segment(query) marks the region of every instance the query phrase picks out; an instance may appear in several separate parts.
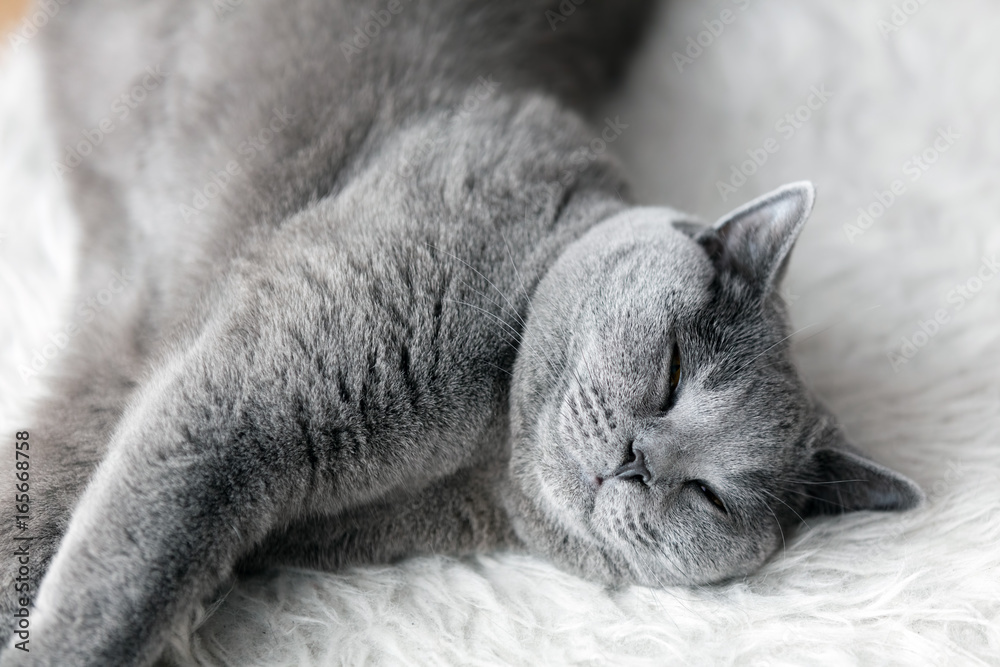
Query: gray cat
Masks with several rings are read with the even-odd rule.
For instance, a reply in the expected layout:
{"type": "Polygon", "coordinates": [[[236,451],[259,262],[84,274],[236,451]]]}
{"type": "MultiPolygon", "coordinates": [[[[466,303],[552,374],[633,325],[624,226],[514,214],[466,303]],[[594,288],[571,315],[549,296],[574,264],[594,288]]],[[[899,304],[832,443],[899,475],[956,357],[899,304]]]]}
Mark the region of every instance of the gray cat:
{"type": "Polygon", "coordinates": [[[31,457],[28,483],[3,475],[1,613],[8,642],[0,665],[148,665],[161,654],[169,628],[237,574],[282,565],[333,568],[428,553],[465,554],[500,548],[527,551],[598,582],[655,586],[717,582],[759,569],[801,518],[821,513],[912,508],[923,497],[914,483],[860,455],[798,377],[789,359],[787,315],[776,289],[814,198],[809,183],[788,185],[707,226],[668,208],[635,208],[615,162],[593,147],[622,128],[613,117],[593,131],[585,119],[618,76],[648,16],[650,2],[413,0],[77,1],[62,8],[44,32],[61,160],[86,235],[80,297],[112,295],[93,321],[78,322],[47,397],[16,447],[31,457]],[[17,529],[10,498],[27,488],[26,529],[17,529]],[[27,553],[26,575],[11,553],[27,553]]]}

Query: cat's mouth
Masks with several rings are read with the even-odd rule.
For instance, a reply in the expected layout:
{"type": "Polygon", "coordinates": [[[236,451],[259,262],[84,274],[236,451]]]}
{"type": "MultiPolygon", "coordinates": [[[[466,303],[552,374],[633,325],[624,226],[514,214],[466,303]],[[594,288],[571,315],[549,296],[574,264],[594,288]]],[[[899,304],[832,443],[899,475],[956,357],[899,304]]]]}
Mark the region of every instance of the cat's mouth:
{"type": "Polygon", "coordinates": [[[652,475],[646,463],[646,458],[643,451],[634,447],[631,441],[627,448],[624,462],[612,470],[599,473],[591,473],[587,471],[586,467],[571,454],[569,455],[579,467],[584,479],[595,489],[602,487],[606,482],[614,480],[629,481],[639,481],[648,486],[651,480],[652,475]]]}
{"type": "Polygon", "coordinates": [[[630,448],[626,463],[612,470],[603,470],[598,473],[593,472],[571,451],[567,448],[566,455],[572,470],[577,470],[577,476],[585,488],[595,495],[606,483],[631,481],[635,478],[640,477],[645,480],[648,474],[645,470],[645,466],[640,452],[639,456],[633,454],[630,448]]]}
{"type": "Polygon", "coordinates": [[[581,477],[584,483],[591,491],[596,492],[603,484],[606,478],[604,476],[592,474],[581,464],[580,467],[580,471],[581,477]]]}

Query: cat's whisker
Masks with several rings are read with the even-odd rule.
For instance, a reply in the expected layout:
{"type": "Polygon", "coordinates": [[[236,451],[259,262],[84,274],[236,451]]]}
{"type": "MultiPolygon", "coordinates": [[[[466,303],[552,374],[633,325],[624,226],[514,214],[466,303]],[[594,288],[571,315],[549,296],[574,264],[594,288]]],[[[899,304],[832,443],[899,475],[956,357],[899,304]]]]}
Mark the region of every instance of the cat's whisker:
{"type": "MultiPolygon", "coordinates": [[[[496,319],[506,325],[517,338],[518,345],[518,349],[524,349],[547,364],[552,371],[556,372],[557,368],[550,358],[542,355],[540,351],[529,346],[523,338],[523,332],[515,329],[510,323],[504,322],[495,314],[491,314],[496,319]]],[[[463,282],[463,284],[476,294],[482,297],[487,301],[491,301],[487,295],[477,290],[473,287],[463,282]]],[[[502,312],[506,312],[505,307],[501,304],[494,302],[493,303],[500,307],[502,312]]],[[[514,315],[522,322],[522,326],[527,326],[515,311],[514,315]]],[[[450,300],[455,303],[461,303],[465,305],[473,305],[465,302],[450,300]]]]}
{"type": "Polygon", "coordinates": [[[234,577],[226,591],[217,597],[208,607],[192,626],[192,631],[196,631],[204,625],[220,608],[236,587],[237,581],[234,577]]]}
{"type": "MultiPolygon", "coordinates": [[[[521,278],[520,273],[517,268],[506,237],[501,230],[500,234],[504,241],[507,252],[513,269],[518,281],[522,293],[526,301],[529,317],[533,309],[532,302],[521,278]]],[[[575,369],[571,369],[578,383],[583,386],[582,379],[575,369]]],[[[546,361],[552,371],[556,371],[556,366],[546,357],[546,361]]],[[[522,325],[527,328],[527,325],[522,319],[522,325]]]]}
{"type": "MultiPolygon", "coordinates": [[[[663,613],[664,618],[669,618],[676,628],[680,628],[672,618],[659,598],[658,591],[654,591],[652,594],[654,601],[663,613]]],[[[656,575],[650,568],[647,568],[648,574],[661,590],[666,590],[666,585],[656,575]]],[[[679,596],[672,596],[679,601],[683,599],[679,596]]]]}
{"type": "Polygon", "coordinates": [[[513,373],[512,373],[506,369],[502,368],[501,367],[496,365],[497,364],[488,363],[489,366],[493,367],[493,368],[502,372],[512,378],[513,378],[513,373]]]}
{"type": "MultiPolygon", "coordinates": [[[[743,366],[736,372],[738,373],[749,367],[754,361],[768,352],[776,346],[798,335],[807,329],[823,324],[822,328],[801,339],[797,339],[796,342],[801,342],[806,341],[827,331],[838,324],[847,321],[847,315],[841,313],[832,315],[827,318],[827,323],[815,322],[807,325],[795,331],[766,349],[743,366]]],[[[877,304],[851,314],[850,315],[862,314],[880,307],[882,304],[877,304]]]]}
{"type": "Polygon", "coordinates": [[[521,333],[508,323],[496,315],[481,307],[464,301],[445,298],[443,301],[467,306],[476,310],[485,315],[494,319],[499,324],[506,328],[506,332],[514,337],[518,343],[522,343],[521,333]]]}
{"type": "Polygon", "coordinates": [[[767,501],[762,498],[762,502],[774,518],[777,527],[778,527],[782,542],[782,557],[783,559],[787,557],[787,550],[785,538],[781,524],[773,510],[767,502],[767,501]]]}
{"type": "Polygon", "coordinates": [[[863,482],[866,480],[860,479],[827,480],[821,481],[814,481],[796,480],[784,478],[775,478],[776,481],[788,482],[789,483],[805,485],[823,485],[847,483],[852,483],[863,482]]]}
{"type": "Polygon", "coordinates": [[[805,520],[798,512],[787,503],[778,496],[771,493],[765,489],[761,489],[759,490],[777,500],[786,506],[800,521],[804,525],[808,528],[809,524],[805,520]]]}
{"type": "MultiPolygon", "coordinates": [[[[653,547],[652,551],[659,554],[672,565],[679,578],[685,579],[689,578],[685,569],[663,545],[663,541],[658,539],[648,531],[646,531],[650,543],[653,547]]],[[[662,588],[666,588],[665,584],[656,574],[652,567],[644,562],[634,540],[626,539],[626,543],[630,545],[635,556],[635,563],[645,568],[650,577],[662,588]]],[[[694,583],[689,585],[697,590],[702,591],[705,587],[700,584],[694,583]]],[[[636,522],[636,526],[641,526],[643,522],[636,522]]]]}
{"type": "MultiPolygon", "coordinates": [[[[507,328],[506,333],[514,337],[518,344],[516,347],[513,343],[509,343],[515,350],[524,349],[531,353],[531,348],[524,342],[520,333],[509,324],[494,314],[478,306],[462,301],[449,299],[445,299],[445,301],[470,307],[489,317],[493,318],[500,325],[507,328]]],[[[490,362],[489,365],[503,372],[513,378],[513,373],[490,362]]],[[[543,358],[542,361],[548,361],[543,358]]]]}
{"type": "Polygon", "coordinates": [[[849,317],[866,313],[881,307],[881,304],[876,304],[861,310],[852,312],[848,311],[832,314],[828,319],[829,324],[827,324],[820,330],[800,340],[808,340],[830,329],[838,324],[846,322],[849,317]]]}
{"type": "MultiPolygon", "coordinates": [[[[516,339],[518,346],[511,345],[517,350],[525,350],[545,363],[555,372],[557,370],[554,364],[547,358],[542,355],[525,342],[521,333],[516,330],[513,326],[496,315],[477,305],[458,300],[450,299],[443,299],[448,302],[467,306],[493,319],[503,327],[506,327],[507,333],[511,335],[516,339]]],[[[504,371],[507,374],[513,377],[512,373],[506,369],[502,369],[494,364],[489,365],[504,371]]]]}
{"type": "Polygon", "coordinates": [[[552,359],[536,347],[538,346],[531,345],[526,341],[521,340],[521,349],[523,349],[529,354],[538,359],[543,363],[547,365],[554,375],[558,375],[559,371],[558,367],[552,359]]]}
{"type": "Polygon", "coordinates": [[[734,372],[734,375],[738,375],[748,368],[758,359],[769,352],[775,347],[786,341],[805,330],[818,325],[820,323],[811,323],[797,330],[781,339],[768,347],[734,372]]]}
{"type": "MultiPolygon", "coordinates": [[[[429,247],[459,262],[483,278],[504,300],[509,307],[512,315],[518,320],[522,327],[526,327],[525,321],[506,295],[488,278],[468,263],[453,254],[439,248],[433,244],[426,242],[429,247]]],[[[553,372],[557,372],[557,367],[550,359],[525,344],[522,333],[517,331],[514,327],[492,313],[466,302],[451,300],[456,303],[460,303],[472,307],[494,318],[514,334],[518,343],[519,348],[524,348],[549,366],[553,372]]],[[[530,311],[530,301],[515,265],[514,270],[517,276],[530,311]]],[[[463,281],[466,286],[475,293],[490,301],[486,295],[463,281]]],[[[503,304],[499,304],[501,311],[505,310],[503,304]]],[[[507,241],[501,232],[506,246],[507,241]]],[[[510,250],[507,245],[508,255],[510,250]]]]}
{"type": "MultiPolygon", "coordinates": [[[[624,540],[631,548],[633,557],[630,561],[644,571],[649,578],[660,588],[666,590],[668,587],[656,573],[654,569],[644,561],[643,556],[634,542],[630,540],[624,540]]],[[[683,570],[672,558],[670,554],[663,549],[661,544],[656,540],[651,540],[656,552],[659,552],[664,558],[670,562],[679,575],[683,575],[683,570]]],[[[656,602],[667,617],[669,617],[667,611],[657,597],[656,602]]],[[[678,601],[683,599],[677,596],[678,601]]]]}
{"type": "Polygon", "coordinates": [[[587,371],[588,379],[590,380],[590,384],[593,385],[594,378],[596,377],[590,365],[587,352],[583,352],[581,355],[581,359],[587,371]]]}
{"type": "MultiPolygon", "coordinates": [[[[635,557],[631,562],[646,569],[648,575],[656,584],[660,590],[666,590],[668,587],[656,574],[653,570],[642,561],[640,555],[631,542],[627,541],[632,550],[635,557]]],[[[659,591],[654,590],[652,593],[653,600],[663,613],[663,617],[669,620],[678,630],[679,627],[659,598],[659,591]]],[[[672,591],[671,597],[681,602],[685,600],[683,597],[676,594],[676,591],[672,591]]],[[[586,544],[588,554],[595,550],[594,545],[586,544]]],[[[694,611],[682,604],[689,611],[695,613],[694,611]]],[[[657,540],[653,540],[653,544],[657,544],[657,540]]]]}
{"type": "Polygon", "coordinates": [[[459,262],[481,277],[502,297],[522,326],[526,326],[526,324],[520,315],[518,310],[514,306],[504,292],[498,288],[494,282],[481,272],[463,259],[447,251],[441,249],[428,242],[427,245],[459,262]]]}
{"type": "MultiPolygon", "coordinates": [[[[463,281],[461,284],[478,296],[482,297],[486,301],[499,307],[502,313],[507,313],[508,311],[507,307],[502,303],[497,302],[484,293],[478,290],[467,282],[463,281]]],[[[522,328],[526,326],[525,322],[521,318],[519,314],[515,311],[511,311],[511,314],[515,317],[522,328]]]]}
{"type": "MultiPolygon", "coordinates": [[[[508,241],[502,230],[500,230],[500,235],[504,242],[507,253],[511,263],[512,268],[515,274],[523,296],[528,306],[529,313],[531,309],[531,303],[530,296],[526,289],[513,257],[508,241]]],[[[526,324],[523,321],[522,324],[526,324]]]]}
{"type": "MultiPolygon", "coordinates": [[[[680,577],[688,578],[685,569],[681,567],[677,561],[663,546],[660,542],[654,540],[653,542],[656,547],[656,551],[664,557],[674,568],[680,577]]],[[[674,586],[671,592],[671,597],[676,600],[689,612],[694,615],[704,618],[702,614],[683,603],[685,602],[698,602],[698,600],[693,598],[687,598],[679,594],[679,588],[674,586]]],[[[646,569],[658,586],[662,589],[666,589],[667,585],[655,574],[651,567],[647,566],[646,569]]],[[[704,585],[696,583],[691,583],[686,586],[695,590],[701,593],[711,593],[704,585]]]]}
{"type": "Polygon", "coordinates": [[[784,491],[809,498],[815,501],[823,502],[842,509],[845,507],[840,503],[825,498],[821,498],[814,495],[786,487],[779,487],[784,491]]]}

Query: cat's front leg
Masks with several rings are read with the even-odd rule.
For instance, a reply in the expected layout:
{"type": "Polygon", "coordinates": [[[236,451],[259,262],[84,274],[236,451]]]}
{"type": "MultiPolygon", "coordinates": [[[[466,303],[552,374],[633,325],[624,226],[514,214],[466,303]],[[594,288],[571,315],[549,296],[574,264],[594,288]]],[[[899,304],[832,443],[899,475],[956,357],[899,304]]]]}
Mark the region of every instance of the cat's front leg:
{"type": "Polygon", "coordinates": [[[21,431],[3,435],[0,472],[0,546],[4,556],[0,563],[0,642],[6,643],[11,636],[25,648],[31,647],[32,619],[27,612],[69,522],[72,509],[105,452],[110,435],[122,412],[124,403],[133,387],[130,377],[135,360],[127,345],[119,345],[113,358],[99,354],[77,354],[64,365],[62,375],[49,386],[53,394],[38,405],[21,431]]]}
{"type": "MultiPolygon", "coordinates": [[[[112,436],[108,452],[76,507],[68,529],[31,609],[31,653],[20,652],[9,643],[0,665],[143,665],[155,660],[174,618],[226,580],[239,553],[263,536],[276,522],[302,504],[312,485],[314,470],[307,453],[298,446],[297,432],[280,416],[285,405],[275,405],[276,396],[250,396],[247,386],[260,386],[233,357],[220,364],[220,350],[195,349],[170,361],[147,384],[112,436]]],[[[293,386],[280,393],[295,395],[293,386]]]]}
{"type": "Polygon", "coordinates": [[[21,653],[8,644],[0,665],[144,665],[156,659],[174,622],[230,578],[237,560],[276,529],[312,511],[333,514],[379,499],[395,489],[419,487],[468,463],[468,453],[438,446],[449,435],[420,425],[434,422],[397,409],[403,403],[389,388],[362,374],[370,371],[333,355],[323,368],[346,379],[352,403],[329,385],[326,376],[302,371],[311,360],[295,355],[295,341],[307,338],[291,324],[274,324],[273,320],[234,317],[211,326],[194,344],[166,359],[138,392],[110,438],[109,450],[77,505],[67,531],[31,610],[31,653],[21,653]],[[371,418],[377,399],[396,410],[393,420],[371,418]]]}
{"type": "Polygon", "coordinates": [[[333,515],[314,515],[302,518],[271,532],[266,539],[241,558],[237,567],[240,572],[252,573],[280,566],[318,568],[331,571],[358,564],[388,563],[406,557],[431,554],[465,555],[503,548],[518,549],[524,548],[514,532],[501,497],[506,465],[484,463],[455,474],[416,491],[396,495],[333,515]]]}

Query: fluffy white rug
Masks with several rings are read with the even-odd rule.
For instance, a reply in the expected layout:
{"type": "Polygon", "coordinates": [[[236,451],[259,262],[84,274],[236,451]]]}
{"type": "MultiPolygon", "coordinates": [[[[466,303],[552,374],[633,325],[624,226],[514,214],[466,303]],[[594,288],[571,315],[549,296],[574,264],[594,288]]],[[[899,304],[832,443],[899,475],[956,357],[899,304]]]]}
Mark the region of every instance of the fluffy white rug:
{"type": "MultiPolygon", "coordinates": [[[[624,97],[608,111],[631,125],[614,149],[620,151],[646,201],[673,205],[711,217],[782,182],[810,177],[819,185],[818,205],[793,260],[787,289],[798,334],[796,352],[807,379],[842,417],[850,434],[867,452],[915,478],[929,494],[926,507],[905,515],[870,514],[812,521],[763,572],[733,585],[695,590],[603,590],[532,559],[499,555],[463,560],[432,558],[335,575],[296,571],[241,583],[190,640],[177,639],[177,655],[184,664],[239,665],[425,664],[715,664],[730,665],[875,664],[1000,664],[1000,275],[977,283],[1000,252],[1000,8],[993,0],[930,2],[926,0],[713,0],[668,6],[624,97]],[[871,209],[872,219],[858,226],[859,208],[871,209]],[[735,188],[723,202],[718,181],[735,188]]],[[[37,67],[27,48],[0,61],[0,434],[24,428],[23,401],[38,388],[17,374],[57,327],[70,298],[75,260],[73,218],[50,166],[54,153],[41,112],[37,67]]]]}

